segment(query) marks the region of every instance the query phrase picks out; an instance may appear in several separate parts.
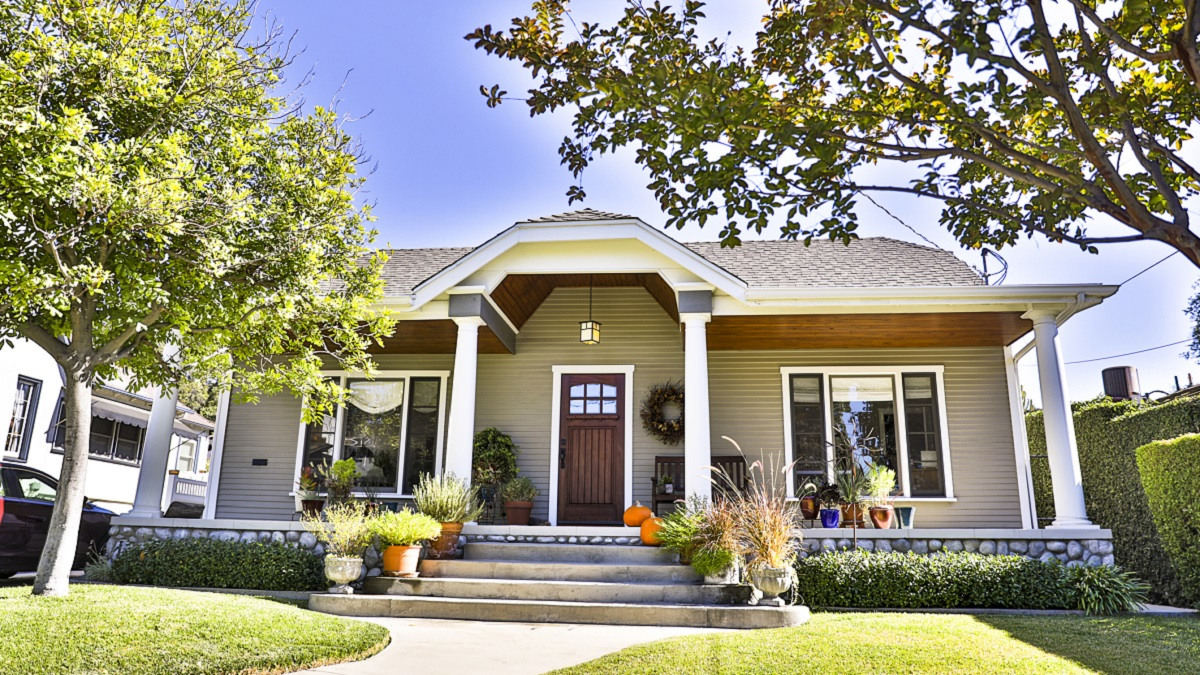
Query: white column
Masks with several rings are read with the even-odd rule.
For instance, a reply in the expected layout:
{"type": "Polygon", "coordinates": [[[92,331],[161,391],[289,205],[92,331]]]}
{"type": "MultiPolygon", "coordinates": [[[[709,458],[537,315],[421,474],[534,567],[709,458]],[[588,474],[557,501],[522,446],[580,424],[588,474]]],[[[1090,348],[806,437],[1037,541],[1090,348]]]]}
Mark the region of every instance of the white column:
{"type": "Polygon", "coordinates": [[[150,418],[144,437],[141,464],[133,507],[127,516],[156,518],[162,515],[161,506],[164,485],[178,400],[178,388],[168,388],[159,392],[152,404],[150,418]]]}
{"type": "Polygon", "coordinates": [[[706,326],[712,316],[707,313],[681,314],[681,321],[685,327],[684,417],[685,423],[684,452],[684,480],[688,495],[696,495],[710,499],[712,494],[711,453],[708,364],[707,355],[706,326]]]}
{"type": "Polygon", "coordinates": [[[445,471],[470,482],[472,471],[473,443],[475,420],[475,407],[477,372],[478,330],[485,323],[481,317],[457,317],[453,319],[458,326],[457,340],[452,378],[451,401],[449,411],[449,424],[445,456],[445,471]]]}
{"type": "Polygon", "coordinates": [[[1095,527],[1087,518],[1072,415],[1065,385],[1065,368],[1059,347],[1058,330],[1055,311],[1039,310],[1025,314],[1034,322],[1034,342],[1036,346],[1040,389],[1042,398],[1047,449],[1052,482],[1056,517],[1050,527],[1067,528],[1095,527]]]}

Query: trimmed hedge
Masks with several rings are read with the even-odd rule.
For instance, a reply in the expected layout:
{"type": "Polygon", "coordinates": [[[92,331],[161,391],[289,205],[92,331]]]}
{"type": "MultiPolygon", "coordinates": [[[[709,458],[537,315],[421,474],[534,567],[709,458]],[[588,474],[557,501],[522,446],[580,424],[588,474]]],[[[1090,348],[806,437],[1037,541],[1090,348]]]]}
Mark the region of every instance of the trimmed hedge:
{"type": "Polygon", "coordinates": [[[1200,435],[1193,434],[1166,441],[1159,441],[1139,447],[1136,452],[1143,484],[1162,543],[1169,556],[1185,597],[1194,606],[1200,608],[1200,435]]]}
{"type": "MultiPolygon", "coordinates": [[[[1152,601],[1175,605],[1182,604],[1186,598],[1159,536],[1139,473],[1136,452],[1137,447],[1153,441],[1172,438],[1182,434],[1200,432],[1200,396],[1151,405],[1129,401],[1119,402],[1103,399],[1073,404],[1074,420],[1087,512],[1093,522],[1112,531],[1116,563],[1150,583],[1152,601]]],[[[1045,458],[1032,458],[1035,497],[1039,519],[1045,523],[1054,518],[1053,495],[1048,463],[1045,458]]],[[[1031,455],[1046,455],[1043,412],[1035,411],[1025,415],[1031,455]]]]}
{"type": "Polygon", "coordinates": [[[174,587],[231,588],[288,591],[324,590],[328,585],[325,580],[322,559],[310,552],[284,543],[248,543],[210,539],[185,539],[181,540],[155,540],[130,546],[120,553],[112,563],[112,578],[116,583],[174,587]]]}
{"type": "Polygon", "coordinates": [[[1044,562],[1013,555],[986,555],[964,552],[923,556],[909,553],[877,553],[856,550],[826,553],[801,559],[796,564],[797,577],[795,590],[802,602],[816,608],[841,607],[911,609],[948,608],[1062,609],[1128,608],[1126,597],[1138,597],[1143,585],[1113,567],[1093,568],[1069,568],[1055,561],[1044,562]],[[1096,603],[1097,597],[1108,602],[1096,603]]]}

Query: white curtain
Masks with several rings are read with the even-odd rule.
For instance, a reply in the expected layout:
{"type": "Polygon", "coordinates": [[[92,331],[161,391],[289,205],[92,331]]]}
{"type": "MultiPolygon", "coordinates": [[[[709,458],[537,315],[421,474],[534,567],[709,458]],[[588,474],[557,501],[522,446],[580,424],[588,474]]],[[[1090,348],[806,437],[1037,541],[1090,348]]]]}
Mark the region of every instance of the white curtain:
{"type": "Polygon", "coordinates": [[[392,410],[400,406],[403,401],[404,387],[404,380],[386,380],[364,381],[350,381],[348,399],[349,403],[370,414],[381,414],[392,410]]]}

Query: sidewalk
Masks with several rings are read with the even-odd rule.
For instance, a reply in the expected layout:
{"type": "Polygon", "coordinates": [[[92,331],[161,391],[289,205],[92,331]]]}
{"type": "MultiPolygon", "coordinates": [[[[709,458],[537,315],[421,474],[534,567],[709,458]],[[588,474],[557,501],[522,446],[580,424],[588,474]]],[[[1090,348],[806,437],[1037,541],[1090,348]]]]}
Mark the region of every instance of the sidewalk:
{"type": "Polygon", "coordinates": [[[398,672],[428,672],[450,675],[462,673],[487,673],[491,675],[532,675],[585,662],[636,644],[677,636],[720,631],[703,628],[511,623],[424,619],[367,618],[361,619],[382,625],[391,630],[392,642],[381,653],[363,661],[328,666],[300,672],[327,675],[392,675],[398,672]]]}

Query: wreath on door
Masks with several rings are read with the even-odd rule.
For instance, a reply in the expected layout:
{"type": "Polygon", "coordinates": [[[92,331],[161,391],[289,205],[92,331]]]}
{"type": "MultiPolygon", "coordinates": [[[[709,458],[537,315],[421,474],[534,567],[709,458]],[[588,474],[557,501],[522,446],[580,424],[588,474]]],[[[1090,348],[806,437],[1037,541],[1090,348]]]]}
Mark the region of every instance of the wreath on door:
{"type": "Polygon", "coordinates": [[[682,387],[676,383],[668,382],[652,386],[641,403],[640,412],[643,428],[649,434],[667,445],[677,446],[684,438],[684,393],[682,387]],[[664,418],[664,406],[669,403],[678,405],[679,413],[678,418],[668,419],[664,418]]]}

